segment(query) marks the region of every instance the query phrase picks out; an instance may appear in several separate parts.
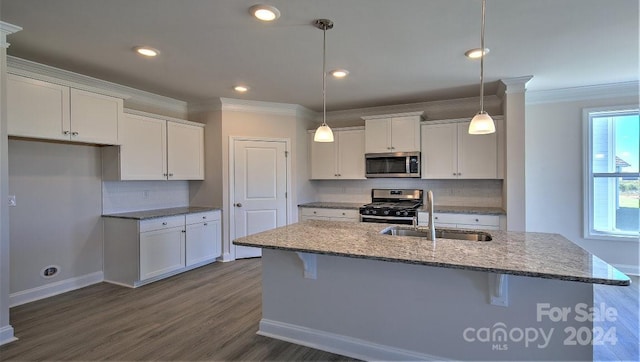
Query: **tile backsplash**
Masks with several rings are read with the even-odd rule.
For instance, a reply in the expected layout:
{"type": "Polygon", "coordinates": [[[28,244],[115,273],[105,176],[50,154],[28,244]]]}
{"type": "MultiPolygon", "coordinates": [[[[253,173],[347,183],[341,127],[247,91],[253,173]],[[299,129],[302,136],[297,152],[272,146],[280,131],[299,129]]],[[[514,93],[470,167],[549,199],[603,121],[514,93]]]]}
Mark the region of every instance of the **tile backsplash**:
{"type": "Polygon", "coordinates": [[[434,201],[436,205],[459,206],[471,206],[502,207],[502,180],[432,180],[383,178],[379,179],[357,180],[338,180],[312,181],[318,194],[317,201],[330,202],[343,202],[366,203],[370,202],[372,188],[396,188],[421,189],[425,191],[432,190],[434,194],[434,201]]]}
{"type": "Polygon", "coordinates": [[[189,185],[188,181],[124,181],[108,182],[104,181],[102,185],[103,213],[114,213],[155,209],[188,206],[189,204],[189,185]]]}

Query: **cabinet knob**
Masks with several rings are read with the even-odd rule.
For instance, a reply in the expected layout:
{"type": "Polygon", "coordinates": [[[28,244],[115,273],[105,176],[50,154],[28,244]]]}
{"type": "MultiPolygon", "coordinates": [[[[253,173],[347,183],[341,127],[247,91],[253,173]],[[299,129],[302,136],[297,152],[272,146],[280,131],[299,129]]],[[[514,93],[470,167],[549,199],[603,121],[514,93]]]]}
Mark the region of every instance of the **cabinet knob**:
{"type": "Polygon", "coordinates": [[[202,216],[202,219],[206,219],[206,216],[202,216]]]}
{"type": "Polygon", "coordinates": [[[174,175],[173,173],[169,173],[168,176],[171,177],[174,175]]]}
{"type": "Polygon", "coordinates": [[[72,137],[73,136],[76,136],[80,133],[76,132],[71,132],[72,137]]]}
{"type": "Polygon", "coordinates": [[[186,230],[182,230],[182,233],[186,233],[186,230]]]}
{"type": "Polygon", "coordinates": [[[167,224],[167,222],[163,222],[162,225],[166,226],[167,224]]]}
{"type": "Polygon", "coordinates": [[[437,220],[438,218],[439,217],[435,216],[434,219],[437,220]]]}
{"type": "Polygon", "coordinates": [[[209,224],[207,223],[202,224],[205,226],[206,226],[209,224]]]}
{"type": "Polygon", "coordinates": [[[454,176],[458,175],[454,172],[453,175],[454,176]]]}
{"type": "Polygon", "coordinates": [[[317,214],[317,212],[315,211],[312,212],[315,214],[317,214]]]}
{"type": "Polygon", "coordinates": [[[347,214],[343,212],[342,214],[343,216],[347,214]]]}
{"type": "Polygon", "coordinates": [[[240,203],[235,203],[234,206],[237,207],[242,207],[242,204],[240,203]]]}
{"type": "Polygon", "coordinates": [[[65,135],[69,135],[70,133],[70,131],[64,131],[63,134],[65,135]]]}
{"type": "Polygon", "coordinates": [[[476,217],[475,222],[479,222],[479,218],[478,220],[476,217]]]}
{"type": "Polygon", "coordinates": [[[457,173],[458,176],[462,175],[460,174],[462,173],[457,173]]]}
{"type": "Polygon", "coordinates": [[[164,175],[165,177],[169,175],[167,173],[163,173],[163,177],[164,175]]]}

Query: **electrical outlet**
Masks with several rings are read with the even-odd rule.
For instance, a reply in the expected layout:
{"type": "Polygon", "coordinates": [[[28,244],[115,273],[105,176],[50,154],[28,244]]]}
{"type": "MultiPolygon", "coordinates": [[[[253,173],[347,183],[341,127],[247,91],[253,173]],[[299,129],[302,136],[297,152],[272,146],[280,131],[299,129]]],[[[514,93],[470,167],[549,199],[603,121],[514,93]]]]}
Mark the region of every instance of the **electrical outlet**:
{"type": "Polygon", "coordinates": [[[10,207],[15,207],[17,205],[16,202],[16,196],[14,195],[9,195],[8,198],[8,203],[10,207]]]}

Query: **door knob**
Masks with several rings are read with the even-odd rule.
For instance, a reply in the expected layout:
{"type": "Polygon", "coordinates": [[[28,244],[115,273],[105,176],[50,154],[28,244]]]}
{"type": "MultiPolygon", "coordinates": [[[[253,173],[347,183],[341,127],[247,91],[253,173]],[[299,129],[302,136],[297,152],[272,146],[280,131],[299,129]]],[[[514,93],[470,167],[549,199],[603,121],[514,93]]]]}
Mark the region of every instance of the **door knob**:
{"type": "Polygon", "coordinates": [[[237,207],[242,207],[242,204],[240,203],[235,203],[234,206],[237,207]]]}

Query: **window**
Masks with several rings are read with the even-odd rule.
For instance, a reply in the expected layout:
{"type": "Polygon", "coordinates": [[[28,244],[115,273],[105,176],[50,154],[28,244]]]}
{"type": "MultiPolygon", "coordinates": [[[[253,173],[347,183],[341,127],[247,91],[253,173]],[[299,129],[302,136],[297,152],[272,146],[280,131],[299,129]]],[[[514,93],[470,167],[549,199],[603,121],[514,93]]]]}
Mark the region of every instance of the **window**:
{"type": "Polygon", "coordinates": [[[639,241],[640,205],[640,175],[639,171],[640,155],[640,120],[638,108],[634,107],[614,109],[585,110],[585,197],[585,238],[626,238],[639,241]]]}

